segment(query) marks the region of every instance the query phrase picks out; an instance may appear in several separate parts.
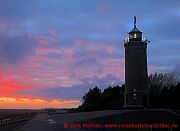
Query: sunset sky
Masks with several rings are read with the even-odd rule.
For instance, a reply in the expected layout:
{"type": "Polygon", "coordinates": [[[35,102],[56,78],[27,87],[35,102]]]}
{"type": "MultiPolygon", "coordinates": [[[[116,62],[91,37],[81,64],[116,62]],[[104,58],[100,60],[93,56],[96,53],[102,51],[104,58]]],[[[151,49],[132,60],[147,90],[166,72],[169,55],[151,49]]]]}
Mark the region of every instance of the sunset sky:
{"type": "Polygon", "coordinates": [[[81,102],[81,98],[88,90],[96,85],[103,89],[109,85],[120,85],[124,83],[124,49],[123,42],[128,33],[133,27],[133,17],[137,15],[137,26],[150,41],[148,48],[148,70],[149,74],[153,72],[164,72],[173,70],[180,72],[180,0],[135,0],[79,0],[0,0],[0,108],[36,108],[55,107],[62,108],[77,107],[81,102]]]}

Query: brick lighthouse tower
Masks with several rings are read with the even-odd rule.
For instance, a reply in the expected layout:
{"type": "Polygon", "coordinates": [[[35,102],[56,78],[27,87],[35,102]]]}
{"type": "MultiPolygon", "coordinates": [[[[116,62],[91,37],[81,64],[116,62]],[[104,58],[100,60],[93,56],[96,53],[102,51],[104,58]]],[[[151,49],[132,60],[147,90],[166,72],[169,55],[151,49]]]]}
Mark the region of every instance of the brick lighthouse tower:
{"type": "Polygon", "coordinates": [[[147,63],[147,45],[149,42],[147,39],[142,37],[142,33],[136,26],[136,18],[134,15],[134,27],[128,34],[128,38],[126,38],[124,43],[125,51],[125,93],[124,95],[125,99],[125,103],[124,107],[136,107],[147,107],[149,104],[149,99],[148,82],[147,63]]]}

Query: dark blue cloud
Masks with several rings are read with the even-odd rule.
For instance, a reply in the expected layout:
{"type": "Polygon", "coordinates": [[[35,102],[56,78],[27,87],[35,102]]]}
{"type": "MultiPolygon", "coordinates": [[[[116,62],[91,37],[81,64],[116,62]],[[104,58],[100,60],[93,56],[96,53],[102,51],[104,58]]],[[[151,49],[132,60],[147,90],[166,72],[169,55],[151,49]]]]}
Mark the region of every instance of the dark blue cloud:
{"type": "MultiPolygon", "coordinates": [[[[132,29],[133,20],[133,16],[136,15],[137,17],[137,26],[141,29],[151,42],[148,48],[149,52],[149,56],[148,54],[150,64],[154,65],[159,68],[163,66],[167,66],[167,68],[170,68],[168,64],[172,64],[175,66],[179,58],[178,51],[180,49],[179,44],[176,40],[179,40],[179,36],[180,32],[179,28],[180,18],[180,8],[179,10],[180,2],[177,0],[173,1],[165,1],[161,0],[157,1],[154,0],[150,1],[144,1],[140,0],[136,1],[130,1],[104,0],[100,1],[92,0],[91,1],[87,0],[71,0],[67,1],[63,0],[52,0],[54,1],[40,0],[36,1],[36,0],[27,1],[19,0],[22,2],[16,1],[8,1],[0,1],[0,14],[4,20],[16,22],[24,27],[19,30],[26,29],[29,33],[36,34],[48,35],[49,29],[52,29],[57,35],[58,40],[56,45],[59,49],[70,48],[74,48],[74,41],[77,40],[91,41],[91,44],[102,44],[107,43],[113,47],[117,48],[118,53],[111,54],[111,57],[120,58],[124,58],[123,49],[123,39],[127,36],[127,32],[132,29]],[[171,50],[172,51],[162,51],[162,44],[164,48],[171,50]]],[[[110,56],[106,52],[100,51],[97,56],[110,56]]],[[[76,54],[84,54],[84,50],[80,47],[80,52],[76,54]]],[[[48,57],[54,57],[58,58],[57,55],[52,54],[48,57]]],[[[14,52],[14,48],[13,47],[7,51],[14,52]]],[[[87,57],[87,60],[92,61],[92,57],[87,57]]],[[[8,30],[13,30],[10,26],[8,30]]],[[[74,49],[76,53],[78,49],[74,49]]],[[[20,57],[21,51],[20,50],[19,55],[20,57]]],[[[18,52],[17,55],[18,58],[18,52]]]]}
{"type": "Polygon", "coordinates": [[[98,86],[102,91],[105,87],[106,89],[109,85],[114,86],[123,84],[118,78],[110,74],[103,78],[99,78],[96,76],[89,78],[85,78],[81,79],[83,82],[83,84],[72,86],[74,87],[63,87],[59,86],[53,87],[48,87],[41,89],[31,89],[19,91],[16,91],[16,94],[27,94],[36,95],[44,98],[45,99],[53,99],[68,100],[72,100],[76,99],[80,100],[82,97],[90,88],[95,88],[93,87],[98,86]]]}
{"type": "Polygon", "coordinates": [[[23,35],[14,36],[4,35],[1,34],[0,39],[0,62],[3,63],[9,63],[14,64],[18,62],[23,60],[26,56],[33,55],[34,55],[34,49],[37,44],[37,41],[34,39],[25,34],[23,35]]]}

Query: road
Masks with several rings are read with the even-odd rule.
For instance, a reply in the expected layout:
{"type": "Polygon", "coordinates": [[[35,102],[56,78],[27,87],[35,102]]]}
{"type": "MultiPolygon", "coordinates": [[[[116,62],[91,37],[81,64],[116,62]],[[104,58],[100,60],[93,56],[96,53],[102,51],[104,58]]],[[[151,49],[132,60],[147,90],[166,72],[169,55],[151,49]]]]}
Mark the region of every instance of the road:
{"type": "Polygon", "coordinates": [[[124,112],[126,111],[116,110],[110,110],[106,111],[100,111],[88,112],[78,113],[64,114],[48,115],[48,113],[41,113],[39,114],[22,127],[17,131],[61,131],[65,130],[67,131],[69,129],[64,129],[63,124],[64,126],[64,123],[78,122],[85,120],[94,118],[103,117],[111,115],[119,114],[120,113],[124,112]]]}
{"type": "MultiPolygon", "coordinates": [[[[48,115],[48,113],[41,113],[39,114],[28,122],[17,131],[21,131],[68,131],[73,129],[71,128],[64,129],[64,124],[67,123],[76,123],[87,122],[87,120],[90,120],[90,124],[92,122],[102,122],[104,121],[110,123],[115,121],[120,122],[128,122],[130,121],[129,120],[133,120],[133,122],[137,122],[138,119],[141,122],[147,122],[152,121],[157,122],[159,121],[168,123],[174,120],[179,120],[179,114],[176,113],[172,111],[166,110],[133,110],[109,110],[105,111],[101,111],[87,112],[76,113],[64,114],[60,114],[48,115]],[[95,119],[99,121],[94,121],[95,119]],[[128,120],[128,121],[124,121],[127,120],[128,120]]],[[[75,131],[84,130],[86,129],[78,128],[72,130],[75,131]]]]}

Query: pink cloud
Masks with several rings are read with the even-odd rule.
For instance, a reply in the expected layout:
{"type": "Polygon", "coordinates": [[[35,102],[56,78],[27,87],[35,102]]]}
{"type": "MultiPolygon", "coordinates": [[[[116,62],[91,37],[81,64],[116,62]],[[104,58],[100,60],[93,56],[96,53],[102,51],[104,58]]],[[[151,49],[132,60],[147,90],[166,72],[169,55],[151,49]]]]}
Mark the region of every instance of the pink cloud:
{"type": "Polygon", "coordinates": [[[63,50],[51,48],[37,47],[35,50],[37,56],[40,56],[50,54],[48,53],[59,54],[65,56],[67,58],[72,58],[74,54],[74,51],[71,49],[63,50]]]}
{"type": "Polygon", "coordinates": [[[74,44],[76,48],[79,48],[84,49],[90,51],[100,51],[100,50],[104,51],[108,53],[111,53],[117,49],[110,43],[95,43],[88,41],[81,40],[77,40],[73,42],[75,43],[74,44]]]}
{"type": "Polygon", "coordinates": [[[49,36],[37,35],[33,35],[32,37],[38,41],[39,45],[46,46],[53,44],[56,42],[57,42],[57,38],[53,36],[49,36]]]}
{"type": "Polygon", "coordinates": [[[116,77],[121,79],[121,81],[124,81],[124,59],[112,58],[107,58],[109,59],[104,59],[106,60],[102,61],[103,65],[103,73],[104,75],[111,74],[115,76],[116,76],[116,77]]]}
{"type": "Polygon", "coordinates": [[[35,62],[39,61],[43,62],[44,61],[49,63],[53,62],[57,62],[57,59],[48,57],[47,56],[43,56],[37,55],[39,56],[35,56],[32,58],[34,61],[35,62]]]}
{"type": "Polygon", "coordinates": [[[99,1],[99,4],[97,6],[97,10],[103,12],[103,13],[107,13],[109,11],[109,7],[110,8],[107,0],[103,0],[99,1]]]}
{"type": "Polygon", "coordinates": [[[157,71],[157,69],[154,65],[148,64],[148,74],[151,75],[149,74],[153,73],[157,71]]]}
{"type": "Polygon", "coordinates": [[[46,48],[38,47],[35,49],[36,55],[43,55],[51,53],[60,54],[62,54],[62,51],[57,49],[51,48],[46,48]]]}
{"type": "Polygon", "coordinates": [[[74,54],[73,50],[69,49],[69,50],[64,51],[64,56],[68,58],[72,58],[74,54]]]}

